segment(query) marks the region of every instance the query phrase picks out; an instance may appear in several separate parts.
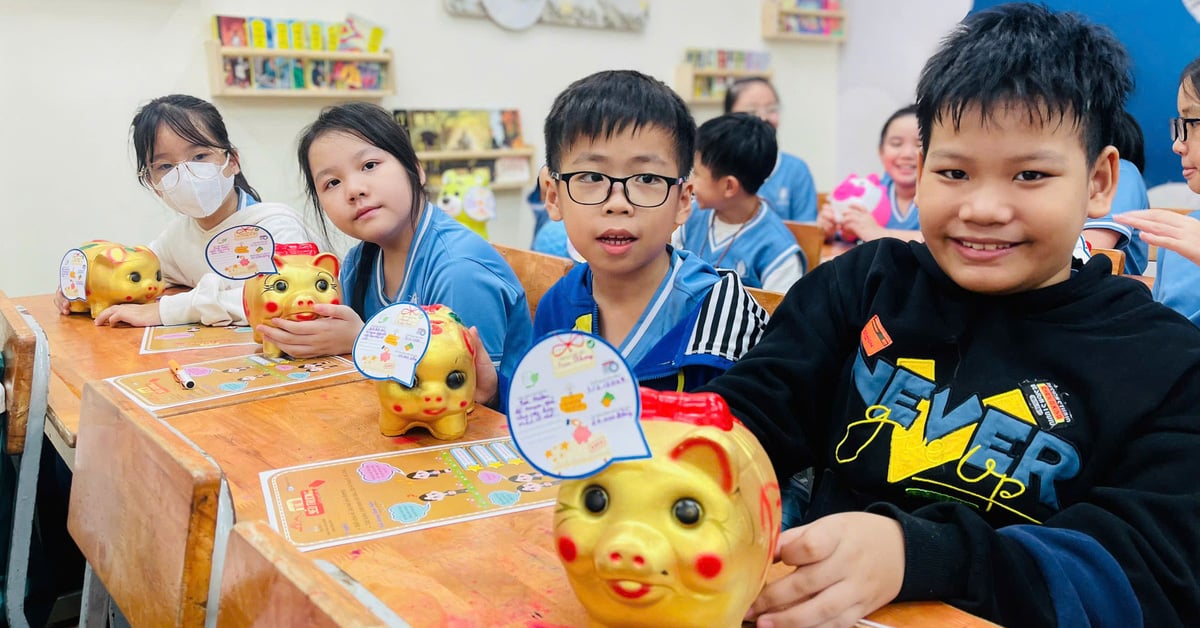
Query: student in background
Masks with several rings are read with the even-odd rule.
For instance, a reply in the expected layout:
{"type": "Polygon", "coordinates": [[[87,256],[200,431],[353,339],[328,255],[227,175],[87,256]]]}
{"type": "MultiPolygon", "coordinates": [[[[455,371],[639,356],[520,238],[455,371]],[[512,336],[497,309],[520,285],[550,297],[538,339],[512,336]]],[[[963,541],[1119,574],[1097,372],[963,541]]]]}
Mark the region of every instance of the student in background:
{"type": "MultiPolygon", "coordinates": [[[[1153,291],[1155,299],[1187,317],[1195,324],[1200,325],[1200,210],[1185,216],[1162,208],[1128,212],[1114,217],[1115,222],[1141,230],[1141,239],[1148,244],[1160,247],[1157,257],[1153,291]]],[[[1182,72],[1177,93],[1178,117],[1172,119],[1172,150],[1180,156],[1183,176],[1190,190],[1200,194],[1200,59],[1198,58],[1188,64],[1182,72]]]]}
{"type": "Polygon", "coordinates": [[[1148,257],[1148,246],[1139,236],[1138,230],[1116,221],[1114,217],[1130,211],[1145,209],[1149,207],[1146,185],[1141,174],[1145,164],[1143,132],[1139,124],[1127,111],[1122,111],[1114,121],[1114,132],[1112,143],[1117,149],[1120,157],[1119,180],[1109,216],[1087,220],[1082,234],[1090,248],[1120,249],[1125,253],[1125,273],[1139,275],[1144,273],[1148,257]]]}
{"type": "MultiPolygon", "coordinates": [[[[429,202],[423,188],[425,177],[407,134],[386,110],[369,103],[349,103],[325,109],[302,133],[297,153],[309,197],[319,217],[327,217],[342,233],[363,241],[349,251],[341,269],[342,290],[350,305],[315,305],[320,318],[313,321],[272,320],[275,327],[260,324],[258,331],[293,357],[349,353],[365,321],[386,306],[402,301],[423,305],[441,304],[451,308],[471,329],[473,344],[487,349],[476,353],[477,365],[489,359],[507,374],[531,342],[531,322],[524,290],[510,267],[490,244],[429,202]]],[[[491,402],[490,394],[484,398],[477,389],[476,401],[491,402]]]]}
{"type": "MultiPolygon", "coordinates": [[[[815,221],[817,216],[816,191],[811,173],[805,162],[794,155],[779,151],[773,171],[758,192],[778,214],[782,219],[807,222],[815,221]]],[[[735,81],[727,90],[724,101],[724,113],[752,113],[765,120],[774,128],[778,129],[780,106],[778,95],[774,87],[767,79],[759,77],[749,77],[735,81]]]]}
{"type": "Polygon", "coordinates": [[[544,186],[547,211],[553,220],[564,222],[571,242],[587,263],[578,265],[547,292],[538,304],[534,329],[537,334],[575,329],[600,335],[613,345],[630,365],[640,385],[662,390],[689,390],[721,372],[757,341],[768,315],[745,290],[735,272],[719,272],[697,256],[668,246],[673,231],[686,221],[691,210],[692,185],[688,180],[695,152],[695,124],[683,100],[662,82],[635,71],[606,71],[576,81],[557,97],[544,125],[548,170],[544,186]]]}
{"type": "Polygon", "coordinates": [[[827,239],[840,232],[842,239],[848,241],[869,241],[888,236],[906,240],[920,240],[918,209],[916,203],[916,190],[921,142],[917,121],[915,105],[909,105],[894,112],[884,124],[880,134],[879,155],[885,174],[880,180],[890,209],[886,223],[880,224],[867,207],[852,203],[838,223],[832,206],[826,204],[821,210],[817,223],[826,231],[827,239]]]}
{"type": "MultiPolygon", "coordinates": [[[[140,182],[180,215],[149,245],[160,261],[164,283],[186,287],[191,291],[161,297],[157,302],[142,304],[121,304],[108,307],[96,317],[95,324],[146,326],[186,324],[198,322],[208,325],[245,325],[241,282],[223,278],[212,271],[206,257],[206,246],[217,233],[236,225],[253,225],[266,229],[278,243],[315,241],[296,211],[284,204],[263,202],[242,171],[239,153],[230,141],[222,116],[212,104],[193,96],[178,94],[156,98],[142,107],[132,121],[131,132],[140,182]]],[[[55,298],[62,314],[69,314],[68,303],[59,292],[55,298]]]]}
{"type": "Polygon", "coordinates": [[[735,270],[746,286],[784,293],[804,272],[803,256],[794,237],[782,221],[756,193],[774,166],[777,152],[774,128],[751,114],[726,114],[708,121],[699,127],[695,164],[692,177],[694,196],[698,207],[674,235],[675,245],[701,257],[715,267],[735,270]]]}
{"type": "Polygon", "coordinates": [[[761,342],[702,391],[719,393],[765,447],[781,479],[811,465],[817,472],[804,525],[781,534],[776,556],[795,570],[765,586],[750,612],[760,626],[851,624],[891,601],[940,600],[1007,626],[1176,626],[1200,618],[1200,588],[1191,566],[1200,564],[1200,495],[1194,486],[1200,463],[1200,330],[1149,297],[1139,283],[1111,275],[1108,263],[1072,264],[1072,250],[1086,219],[1107,213],[1114,191],[1119,163],[1110,128],[1132,86],[1128,54],[1108,29],[1034,4],[1007,4],[968,15],[947,37],[922,70],[916,93],[925,164],[919,186],[924,244],[881,238],[815,267],[780,303],[761,342]]]}

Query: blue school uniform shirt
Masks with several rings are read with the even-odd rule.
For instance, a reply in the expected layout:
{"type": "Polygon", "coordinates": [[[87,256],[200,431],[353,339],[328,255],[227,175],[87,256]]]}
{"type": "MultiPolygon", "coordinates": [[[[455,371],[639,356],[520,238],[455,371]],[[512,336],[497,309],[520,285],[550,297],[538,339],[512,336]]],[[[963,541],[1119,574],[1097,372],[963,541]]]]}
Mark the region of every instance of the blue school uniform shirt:
{"type": "Polygon", "coordinates": [[[886,172],[880,180],[886,191],[891,209],[888,222],[883,226],[887,229],[919,230],[919,213],[915,200],[911,203],[907,216],[901,216],[898,209],[894,181],[886,172]]]}
{"type": "MultiPolygon", "coordinates": [[[[687,252],[667,247],[671,257],[667,273],[644,312],[617,349],[629,365],[640,385],[659,390],[690,391],[723,372],[760,339],[768,314],[746,291],[736,273],[716,270],[698,257],[687,252]]],[[[552,332],[578,330],[600,335],[598,307],[592,295],[592,273],[588,264],[580,264],[550,288],[538,303],[534,328],[538,337],[552,332]]]]}
{"type": "Polygon", "coordinates": [[[801,272],[807,272],[808,264],[795,238],[778,216],[761,204],[759,211],[734,234],[719,240],[713,230],[715,209],[693,209],[689,219],[679,228],[678,237],[682,248],[700,257],[713,266],[735,270],[746,286],[762,289],[765,279],[793,259],[799,257],[801,272]]]}
{"type": "Polygon", "coordinates": [[[561,221],[548,220],[536,233],[533,242],[532,251],[563,257],[570,257],[568,246],[568,238],[565,228],[565,224],[561,221]]]}
{"type": "Polygon", "coordinates": [[[758,196],[766,200],[771,208],[784,220],[815,222],[817,218],[817,195],[814,182],[810,170],[804,161],[791,154],[780,152],[774,170],[757,192],[758,196]]]}
{"type": "Polygon", "coordinates": [[[1104,217],[1087,220],[1083,229],[1108,229],[1119,234],[1118,242],[1112,247],[1125,252],[1125,274],[1144,274],[1148,261],[1148,246],[1140,237],[1140,231],[1114,221],[1113,217],[1126,212],[1150,208],[1147,189],[1141,174],[1133,163],[1122,159],[1119,163],[1119,174],[1118,183],[1112,203],[1110,213],[1104,217]]]}
{"type": "Polygon", "coordinates": [[[393,295],[385,294],[381,253],[364,276],[360,276],[358,267],[363,244],[356,245],[346,256],[340,276],[344,296],[349,301],[358,281],[368,281],[361,314],[365,321],[388,305],[402,301],[423,305],[442,304],[452,309],[468,327],[477,326],[482,341],[502,377],[510,376],[518,360],[529,347],[532,340],[532,323],[524,290],[512,269],[489,243],[432,204],[426,203],[415,229],[399,291],[393,295]]]}
{"type": "MultiPolygon", "coordinates": [[[[1200,267],[1181,255],[1168,249],[1159,248],[1157,258],[1153,295],[1156,300],[1185,316],[1195,324],[1200,325],[1200,267]]],[[[1191,218],[1200,220],[1200,210],[1188,214],[1191,218]]]]}

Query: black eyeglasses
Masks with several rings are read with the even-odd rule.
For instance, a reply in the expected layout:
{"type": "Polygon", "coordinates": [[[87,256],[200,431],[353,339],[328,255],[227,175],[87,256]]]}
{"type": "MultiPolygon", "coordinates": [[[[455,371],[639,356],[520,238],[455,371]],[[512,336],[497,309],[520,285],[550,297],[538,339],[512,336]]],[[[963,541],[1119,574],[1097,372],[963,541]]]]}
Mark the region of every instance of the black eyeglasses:
{"type": "Polygon", "coordinates": [[[1188,130],[1189,126],[1200,123],[1200,118],[1194,118],[1176,117],[1171,119],[1172,141],[1177,141],[1186,142],[1188,139],[1188,130]]]}
{"type": "Polygon", "coordinates": [[[687,180],[687,176],[673,178],[651,173],[639,173],[622,178],[618,178],[594,171],[582,171],[563,173],[550,171],[551,179],[566,182],[568,196],[575,202],[582,205],[602,205],[609,199],[614,183],[621,183],[627,200],[631,205],[643,208],[651,208],[660,206],[666,202],[671,188],[687,180]]]}

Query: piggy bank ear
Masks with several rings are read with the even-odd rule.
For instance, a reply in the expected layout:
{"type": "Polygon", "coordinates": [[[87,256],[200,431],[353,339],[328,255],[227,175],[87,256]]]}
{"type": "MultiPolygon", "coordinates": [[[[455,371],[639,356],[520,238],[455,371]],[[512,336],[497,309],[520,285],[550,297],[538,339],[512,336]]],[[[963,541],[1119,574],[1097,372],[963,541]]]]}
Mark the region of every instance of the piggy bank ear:
{"type": "Polygon", "coordinates": [[[688,465],[709,476],[716,482],[726,494],[731,494],[736,483],[735,470],[727,450],[724,445],[715,440],[702,436],[692,436],[683,440],[673,448],[670,455],[671,459],[678,463],[688,465]]]}
{"type": "Polygon", "coordinates": [[[113,269],[120,263],[113,258],[110,251],[106,251],[95,256],[95,258],[90,262],[98,268],[113,269]]]}
{"type": "Polygon", "coordinates": [[[285,261],[286,257],[275,253],[273,256],[273,261],[276,269],[280,270],[286,265],[285,261]]]}
{"type": "Polygon", "coordinates": [[[313,259],[313,265],[326,271],[336,278],[339,274],[339,261],[335,254],[326,252],[318,255],[313,259]]]}

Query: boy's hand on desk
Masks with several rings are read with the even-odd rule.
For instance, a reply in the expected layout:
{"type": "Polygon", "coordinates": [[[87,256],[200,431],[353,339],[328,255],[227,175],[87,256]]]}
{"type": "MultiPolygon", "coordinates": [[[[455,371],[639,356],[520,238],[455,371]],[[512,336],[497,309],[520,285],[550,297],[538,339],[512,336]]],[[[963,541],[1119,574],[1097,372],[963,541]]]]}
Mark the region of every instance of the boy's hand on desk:
{"type": "Polygon", "coordinates": [[[1196,264],[1200,264],[1200,220],[1168,210],[1158,209],[1149,209],[1128,212],[1112,217],[1115,221],[1141,230],[1141,239],[1149,244],[1176,252],[1196,264]]]}
{"type": "Polygon", "coordinates": [[[757,625],[776,628],[810,626],[852,626],[861,618],[891,602],[901,590],[905,568],[905,549],[900,524],[893,519],[869,513],[852,512],[826,516],[810,524],[785,531],[780,535],[776,559],[797,568],[794,572],[765,586],[747,614],[747,618],[757,618],[757,625]]]}
{"type": "Polygon", "coordinates": [[[102,311],[94,320],[96,326],[105,325],[116,326],[121,323],[136,327],[145,327],[162,325],[158,302],[152,302],[143,304],[121,304],[110,306],[102,311]]]}
{"type": "Polygon", "coordinates": [[[476,384],[474,400],[480,404],[487,405],[495,398],[498,392],[498,377],[495,366],[482,342],[476,327],[472,326],[467,330],[473,353],[476,372],[476,384]]]}
{"type": "Polygon", "coordinates": [[[272,326],[263,324],[255,327],[259,334],[279,347],[288,355],[297,358],[346,354],[352,351],[356,339],[364,324],[356,312],[349,306],[318,303],[313,305],[313,310],[320,317],[311,321],[292,321],[281,318],[272,319],[272,326]]]}

